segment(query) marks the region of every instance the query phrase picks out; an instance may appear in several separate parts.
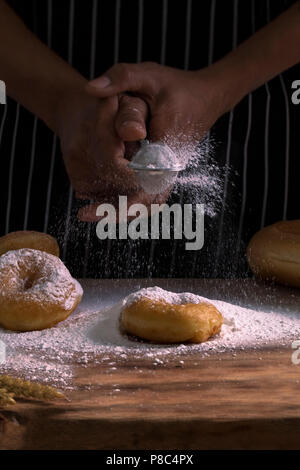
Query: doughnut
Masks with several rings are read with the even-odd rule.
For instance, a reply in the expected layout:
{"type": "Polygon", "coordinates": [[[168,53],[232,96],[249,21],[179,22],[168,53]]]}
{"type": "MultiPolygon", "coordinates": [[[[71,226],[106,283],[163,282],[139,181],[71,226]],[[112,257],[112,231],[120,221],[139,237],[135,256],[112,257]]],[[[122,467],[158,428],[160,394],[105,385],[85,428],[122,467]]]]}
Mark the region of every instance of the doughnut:
{"type": "Polygon", "coordinates": [[[189,293],[175,294],[156,287],[141,290],[127,297],[123,303],[120,316],[121,328],[130,334],[149,341],[159,343],[180,343],[184,342],[195,343],[200,343],[219,333],[221,329],[223,321],[222,315],[213,304],[206,299],[189,293]]]}
{"type": "Polygon", "coordinates": [[[247,257],[249,265],[254,275],[262,279],[274,281],[286,285],[294,287],[300,287],[300,219],[291,221],[281,221],[266,227],[255,234],[250,241],[247,250],[247,257]]]}
{"type": "Polygon", "coordinates": [[[9,251],[0,257],[0,325],[6,329],[17,331],[25,331],[40,330],[51,327],[68,317],[81,300],[83,291],[79,283],[72,278],[68,270],[59,258],[43,251],[23,248],[23,249],[9,251]]]}
{"type": "Polygon", "coordinates": [[[51,236],[45,233],[33,231],[15,231],[17,232],[12,232],[4,236],[0,237],[0,256],[8,251],[13,250],[17,250],[23,248],[29,248],[38,250],[43,251],[59,257],[59,247],[57,241],[51,236]]]}

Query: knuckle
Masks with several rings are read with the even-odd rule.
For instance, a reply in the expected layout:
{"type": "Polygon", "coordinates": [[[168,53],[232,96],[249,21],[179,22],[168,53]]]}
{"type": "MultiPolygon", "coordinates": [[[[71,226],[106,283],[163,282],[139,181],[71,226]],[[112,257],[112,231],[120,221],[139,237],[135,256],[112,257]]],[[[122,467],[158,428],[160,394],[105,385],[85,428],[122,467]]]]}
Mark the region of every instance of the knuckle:
{"type": "Polygon", "coordinates": [[[112,71],[117,74],[117,75],[122,77],[123,80],[128,80],[130,77],[130,65],[126,63],[121,63],[117,64],[112,67],[112,71]]]}
{"type": "Polygon", "coordinates": [[[149,69],[152,68],[159,68],[160,66],[157,62],[151,61],[146,61],[142,63],[142,65],[149,69]]]}

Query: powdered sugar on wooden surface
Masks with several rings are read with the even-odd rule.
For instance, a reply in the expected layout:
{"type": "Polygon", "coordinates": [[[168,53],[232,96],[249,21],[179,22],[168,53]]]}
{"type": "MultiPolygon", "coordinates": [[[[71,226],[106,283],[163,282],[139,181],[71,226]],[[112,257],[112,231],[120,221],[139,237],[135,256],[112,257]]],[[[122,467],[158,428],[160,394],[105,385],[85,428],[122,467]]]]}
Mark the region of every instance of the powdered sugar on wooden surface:
{"type": "MultiPolygon", "coordinates": [[[[140,341],[123,334],[119,327],[120,310],[124,302],[140,296],[141,292],[125,297],[140,288],[137,282],[133,281],[127,285],[112,280],[107,282],[97,281],[83,282],[85,295],[82,304],[67,320],[48,330],[20,333],[0,330],[0,340],[6,344],[7,350],[6,362],[0,366],[0,372],[8,372],[31,379],[53,384],[63,388],[73,387],[72,380],[74,376],[74,367],[81,366],[86,367],[90,364],[100,363],[106,365],[108,369],[115,369],[126,360],[134,358],[162,366],[172,360],[182,364],[186,355],[202,359],[212,354],[218,354],[221,360],[224,352],[235,354],[238,350],[257,349],[273,346],[289,346],[293,340],[300,339],[300,310],[297,297],[291,303],[288,297],[285,303],[279,304],[280,292],[260,293],[261,298],[265,297],[265,306],[245,307],[227,301],[197,296],[195,290],[202,294],[202,288],[194,288],[194,293],[184,293],[179,296],[156,287],[142,293],[151,296],[157,296],[180,303],[185,299],[194,302],[208,300],[215,305],[225,318],[221,334],[201,344],[158,345],[140,341]]],[[[185,287],[189,284],[189,280],[185,280],[185,287]]]]}

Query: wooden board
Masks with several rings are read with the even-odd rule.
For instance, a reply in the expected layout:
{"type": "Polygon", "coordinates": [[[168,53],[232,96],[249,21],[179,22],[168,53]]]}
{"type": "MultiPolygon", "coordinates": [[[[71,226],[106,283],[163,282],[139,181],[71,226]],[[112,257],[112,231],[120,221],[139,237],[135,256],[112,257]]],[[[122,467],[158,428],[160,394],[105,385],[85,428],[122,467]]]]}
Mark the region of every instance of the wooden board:
{"type": "MultiPolygon", "coordinates": [[[[0,449],[7,449],[296,449],[300,447],[300,365],[294,365],[291,361],[292,349],[275,347],[269,349],[216,355],[205,358],[190,356],[184,358],[184,364],[178,366],[178,360],[161,366],[130,359],[113,370],[105,365],[90,366],[86,368],[76,367],[76,384],[78,389],[67,394],[70,402],[57,401],[53,404],[24,401],[0,413],[0,449]]],[[[251,306],[264,304],[268,308],[280,301],[282,307],[294,305],[299,310],[300,300],[299,291],[280,287],[268,287],[250,280],[229,281],[213,280],[166,280],[146,281],[114,281],[113,287],[123,295],[138,285],[158,284],[169,289],[185,288],[189,285],[191,291],[201,289],[202,294],[251,306]]],[[[91,281],[84,285],[103,293],[112,289],[113,280],[91,281]]]]}

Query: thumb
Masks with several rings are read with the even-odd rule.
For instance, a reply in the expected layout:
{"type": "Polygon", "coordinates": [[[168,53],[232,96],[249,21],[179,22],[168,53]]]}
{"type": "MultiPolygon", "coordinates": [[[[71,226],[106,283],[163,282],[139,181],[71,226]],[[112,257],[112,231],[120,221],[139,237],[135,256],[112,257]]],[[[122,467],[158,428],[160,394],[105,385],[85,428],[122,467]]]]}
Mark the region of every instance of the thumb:
{"type": "Polygon", "coordinates": [[[115,122],[115,126],[117,133],[121,139],[126,142],[134,142],[145,139],[147,134],[146,127],[146,122],[148,110],[145,102],[139,98],[131,96],[125,95],[120,96],[119,103],[119,109],[116,118],[115,122]]]}
{"type": "Polygon", "coordinates": [[[86,90],[91,94],[101,98],[121,94],[119,93],[131,92],[144,97],[151,97],[155,92],[155,81],[151,72],[151,66],[147,66],[144,64],[116,64],[103,75],[98,78],[91,81],[87,84],[86,90]]]}

